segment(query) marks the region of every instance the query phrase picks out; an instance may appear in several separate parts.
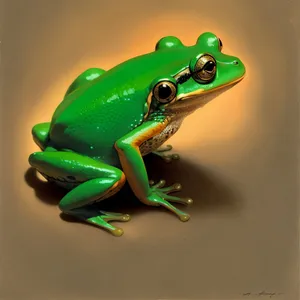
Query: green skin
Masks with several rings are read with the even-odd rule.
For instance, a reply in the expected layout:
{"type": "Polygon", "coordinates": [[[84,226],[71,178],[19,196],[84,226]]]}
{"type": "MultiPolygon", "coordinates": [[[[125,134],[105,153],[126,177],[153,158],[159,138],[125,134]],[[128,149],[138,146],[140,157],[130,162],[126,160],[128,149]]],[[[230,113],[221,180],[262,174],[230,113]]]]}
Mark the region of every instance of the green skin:
{"type": "Polygon", "coordinates": [[[156,45],[155,51],[126,61],[107,71],[96,68],[88,69],[76,78],[67,91],[62,102],[58,106],[50,122],[35,125],[32,130],[33,138],[42,151],[30,154],[29,163],[47,179],[69,190],[58,205],[61,211],[107,230],[116,236],[122,236],[123,230],[110,224],[109,221],[128,221],[131,216],[121,214],[96,211],[90,204],[110,197],[119,191],[127,180],[137,198],[146,205],[162,206],[176,214],[183,221],[188,221],[189,215],[173,206],[170,202],[185,204],[193,203],[191,199],[168,195],[181,189],[180,184],[164,187],[166,181],[162,180],[155,184],[149,181],[143,159],[144,154],[155,153],[169,160],[171,156],[160,154],[170,148],[161,149],[160,146],[178,130],[184,118],[244,78],[245,68],[242,62],[236,57],[223,54],[221,42],[214,34],[207,32],[199,36],[195,45],[185,47],[178,38],[171,36],[162,38],[156,45]],[[215,69],[213,79],[203,82],[194,76],[199,70],[196,66],[196,62],[204,54],[209,54],[215,59],[215,69]],[[176,91],[170,102],[161,101],[162,97],[154,92],[155,85],[163,80],[174,84],[176,91]],[[190,76],[180,77],[185,72],[190,76]]]}

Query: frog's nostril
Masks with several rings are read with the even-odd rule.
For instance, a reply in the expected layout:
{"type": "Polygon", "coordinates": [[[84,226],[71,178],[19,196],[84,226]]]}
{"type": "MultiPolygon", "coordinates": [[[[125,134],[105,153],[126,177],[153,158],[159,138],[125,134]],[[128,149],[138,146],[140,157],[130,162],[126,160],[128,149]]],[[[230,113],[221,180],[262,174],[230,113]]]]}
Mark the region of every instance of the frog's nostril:
{"type": "Polygon", "coordinates": [[[236,60],[234,60],[233,63],[234,65],[238,65],[240,63],[236,60]]]}

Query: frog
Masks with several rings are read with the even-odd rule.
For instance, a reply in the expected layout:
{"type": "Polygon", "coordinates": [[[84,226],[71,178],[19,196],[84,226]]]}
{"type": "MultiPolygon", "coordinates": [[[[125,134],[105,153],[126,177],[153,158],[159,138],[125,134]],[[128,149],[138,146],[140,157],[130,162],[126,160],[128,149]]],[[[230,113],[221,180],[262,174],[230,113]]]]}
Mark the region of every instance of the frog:
{"type": "Polygon", "coordinates": [[[169,145],[162,150],[165,144],[181,127],[184,119],[210,102],[218,96],[234,86],[244,78],[246,71],[245,65],[238,57],[223,53],[223,44],[219,36],[211,32],[202,32],[193,45],[185,45],[180,38],[171,35],[160,38],[152,51],[134,57],[120,63],[107,70],[95,67],[86,69],[71,83],[55,110],[49,122],[38,123],[32,127],[32,137],[39,150],[29,154],[28,163],[48,181],[64,188],[66,193],[57,204],[61,212],[102,229],[118,237],[123,235],[124,230],[111,223],[130,221],[131,215],[104,211],[94,205],[104,200],[112,199],[127,183],[135,196],[140,202],[148,206],[161,207],[185,222],[190,219],[190,215],[178,208],[178,204],[189,205],[194,201],[188,197],[180,197],[173,194],[183,189],[181,184],[177,183],[167,186],[165,178],[155,182],[149,178],[145,164],[144,157],[151,153],[159,155],[160,151],[170,150],[169,145]]]}

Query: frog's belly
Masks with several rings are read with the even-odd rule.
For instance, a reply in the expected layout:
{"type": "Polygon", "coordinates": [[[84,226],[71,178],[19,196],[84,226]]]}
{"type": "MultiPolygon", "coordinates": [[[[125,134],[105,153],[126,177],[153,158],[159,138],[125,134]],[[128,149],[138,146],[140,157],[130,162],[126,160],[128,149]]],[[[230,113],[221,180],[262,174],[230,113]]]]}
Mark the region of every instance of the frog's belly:
{"type": "Polygon", "coordinates": [[[157,135],[146,141],[140,145],[140,151],[142,156],[144,156],[156,150],[162,145],[172,136],[177,132],[181,125],[182,121],[183,120],[176,120],[169,124],[162,132],[157,135]]]}

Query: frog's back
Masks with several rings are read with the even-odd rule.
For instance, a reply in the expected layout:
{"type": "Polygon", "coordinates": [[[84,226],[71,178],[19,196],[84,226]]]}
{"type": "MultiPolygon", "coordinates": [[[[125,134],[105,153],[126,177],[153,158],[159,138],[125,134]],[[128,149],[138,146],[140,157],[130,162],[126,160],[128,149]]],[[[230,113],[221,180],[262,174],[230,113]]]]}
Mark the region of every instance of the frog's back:
{"type": "Polygon", "coordinates": [[[154,52],[134,58],[115,67],[102,75],[87,86],[74,91],[63,100],[58,107],[55,112],[52,119],[50,131],[50,138],[52,145],[56,148],[73,150],[73,151],[105,160],[112,160],[108,157],[115,157],[114,143],[120,138],[142,123],[144,119],[146,101],[150,90],[150,83],[156,77],[163,74],[162,66],[166,65],[170,66],[174,61],[174,73],[178,68],[178,63],[181,59],[180,52],[173,51],[173,53],[161,51],[160,53],[154,52]]]}
{"type": "Polygon", "coordinates": [[[124,97],[116,90],[110,90],[110,93],[101,93],[104,89],[105,81],[100,81],[86,89],[77,91],[72,94],[64,100],[55,112],[51,123],[50,132],[50,137],[51,145],[57,149],[69,149],[82,154],[94,157],[99,157],[99,159],[112,163],[112,157],[115,158],[114,149],[114,142],[131,130],[137,123],[142,121],[143,116],[142,111],[143,107],[137,103],[132,103],[129,98],[124,100],[124,97]]]}

